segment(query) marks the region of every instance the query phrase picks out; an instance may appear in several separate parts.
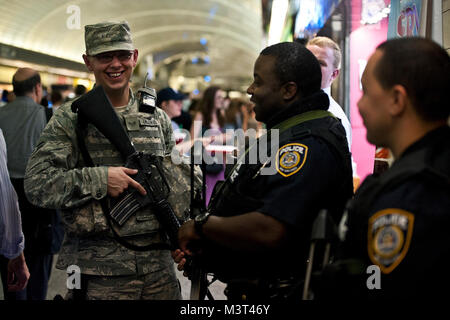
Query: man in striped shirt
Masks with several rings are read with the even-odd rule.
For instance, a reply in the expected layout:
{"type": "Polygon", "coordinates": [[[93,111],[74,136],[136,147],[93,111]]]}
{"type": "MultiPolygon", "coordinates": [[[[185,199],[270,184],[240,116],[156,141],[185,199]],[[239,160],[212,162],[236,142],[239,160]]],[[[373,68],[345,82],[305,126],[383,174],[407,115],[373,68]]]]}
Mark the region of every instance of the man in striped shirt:
{"type": "Polygon", "coordinates": [[[26,287],[30,274],[23,255],[24,243],[24,237],[22,231],[20,213],[16,193],[10,181],[9,174],[7,168],[6,144],[4,139],[2,130],[0,128],[0,254],[6,257],[9,261],[7,269],[8,269],[8,291],[18,291],[22,290],[26,287]]]}

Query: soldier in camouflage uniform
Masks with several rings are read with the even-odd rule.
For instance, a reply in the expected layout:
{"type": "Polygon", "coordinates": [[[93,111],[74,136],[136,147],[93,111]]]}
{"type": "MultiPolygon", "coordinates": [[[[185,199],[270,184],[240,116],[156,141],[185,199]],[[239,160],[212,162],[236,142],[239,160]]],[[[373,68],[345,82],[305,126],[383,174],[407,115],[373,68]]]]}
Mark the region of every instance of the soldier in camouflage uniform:
{"type": "MultiPolygon", "coordinates": [[[[32,154],[26,172],[25,187],[29,200],[37,206],[61,209],[66,231],[66,235],[56,268],[65,270],[72,264],[81,269],[83,297],[87,299],[181,299],[181,294],[169,250],[133,251],[116,242],[100,205],[100,199],[119,196],[125,189],[132,187],[145,194],[145,189],[131,177],[137,171],[123,167],[124,163],[115,147],[90,123],[86,129],[85,144],[96,167],[86,167],[76,137],[77,115],[71,111],[71,101],[58,108],[45,129],[36,148],[32,154]]],[[[136,149],[159,156],[169,156],[174,144],[170,118],[158,107],[154,114],[139,112],[137,100],[130,89],[129,81],[137,62],[138,52],[134,47],[127,22],[114,23],[102,23],[85,26],[85,36],[86,52],[83,56],[86,65],[94,74],[97,84],[102,85],[136,149]]],[[[164,242],[164,233],[150,209],[141,209],[121,227],[117,227],[118,234],[135,245],[164,242]]]]}

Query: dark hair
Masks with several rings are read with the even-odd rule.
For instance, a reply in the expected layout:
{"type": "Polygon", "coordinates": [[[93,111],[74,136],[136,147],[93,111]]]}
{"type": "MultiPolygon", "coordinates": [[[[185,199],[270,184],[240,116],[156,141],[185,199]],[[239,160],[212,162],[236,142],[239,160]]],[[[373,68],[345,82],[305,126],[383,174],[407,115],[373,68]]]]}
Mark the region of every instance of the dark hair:
{"type": "Polygon", "coordinates": [[[87,88],[83,85],[80,84],[76,86],[74,92],[77,96],[84,95],[82,94],[86,93],[87,88]]]}
{"type": "Polygon", "coordinates": [[[417,37],[410,37],[408,38],[402,38],[392,39],[382,43],[376,48],[382,52],[382,56],[375,67],[374,73],[376,78],[384,89],[388,89],[398,84],[404,86],[411,101],[418,114],[428,121],[445,120],[450,116],[450,110],[448,102],[448,95],[450,91],[450,58],[447,52],[440,46],[436,43],[428,39],[417,37]]]}
{"type": "Polygon", "coordinates": [[[265,48],[260,54],[273,56],[276,58],[275,65],[275,73],[281,85],[282,84],[292,81],[296,83],[298,88],[299,93],[302,98],[306,97],[320,90],[322,77],[320,65],[316,58],[305,46],[298,42],[283,42],[265,48]]]}
{"type": "MultiPolygon", "coordinates": [[[[212,120],[212,114],[214,110],[215,102],[215,96],[217,91],[222,90],[216,86],[209,86],[205,91],[202,98],[199,102],[199,110],[202,112],[203,126],[208,129],[212,120]]],[[[216,112],[220,128],[224,126],[224,118],[221,113],[221,110],[216,110],[216,112]]]]}
{"type": "Polygon", "coordinates": [[[198,110],[199,112],[199,99],[192,99],[188,108],[188,111],[191,115],[192,117],[198,110]]]}
{"type": "Polygon", "coordinates": [[[9,91],[7,90],[3,90],[2,92],[2,96],[1,101],[7,102],[8,101],[7,98],[9,91]]]}
{"type": "Polygon", "coordinates": [[[241,106],[245,105],[246,101],[242,99],[238,98],[234,98],[230,100],[230,103],[228,107],[225,111],[225,121],[228,125],[229,123],[234,124],[236,121],[236,117],[239,113],[242,116],[241,106]]]}
{"type": "Polygon", "coordinates": [[[13,76],[13,80],[12,82],[13,86],[13,90],[16,96],[23,96],[33,91],[33,90],[36,85],[41,83],[41,79],[39,73],[35,73],[34,75],[22,81],[16,81],[13,76]]]}
{"type": "Polygon", "coordinates": [[[50,101],[51,99],[52,104],[54,104],[61,101],[61,102],[63,101],[63,97],[60,91],[52,91],[50,97],[50,101]]]}

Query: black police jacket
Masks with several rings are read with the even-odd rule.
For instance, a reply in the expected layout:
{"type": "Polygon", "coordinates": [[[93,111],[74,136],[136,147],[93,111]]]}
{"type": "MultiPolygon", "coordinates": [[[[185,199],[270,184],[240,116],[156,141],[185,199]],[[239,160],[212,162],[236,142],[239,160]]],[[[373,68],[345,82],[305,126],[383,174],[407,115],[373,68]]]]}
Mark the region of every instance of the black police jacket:
{"type": "MultiPolygon", "coordinates": [[[[373,175],[366,178],[349,207],[348,218],[348,230],[345,241],[344,254],[347,258],[358,259],[362,265],[360,279],[352,281],[352,294],[356,293],[358,298],[394,299],[418,298],[423,299],[439,297],[450,284],[450,279],[447,275],[450,252],[450,234],[448,230],[450,223],[450,129],[447,125],[429,133],[411,146],[397,159],[389,170],[378,176],[373,175]]],[[[350,282],[344,281],[348,287],[350,282]]]]}
{"type": "MultiPolygon", "coordinates": [[[[245,161],[240,161],[228,175],[226,181],[215,189],[209,209],[212,214],[220,216],[233,216],[255,211],[268,215],[284,223],[288,228],[289,244],[274,253],[267,253],[261,265],[261,256],[224,249],[210,250],[221,254],[210,259],[212,271],[221,276],[223,282],[230,278],[254,276],[268,278],[294,276],[303,278],[310,241],[311,226],[320,209],[328,209],[338,222],[346,202],[352,195],[353,189],[350,155],[344,129],[338,120],[330,115],[314,117],[315,109],[322,106],[326,110],[328,101],[324,104],[320,94],[318,99],[311,99],[307,102],[294,104],[276,116],[268,124],[268,129],[280,129],[278,146],[267,144],[267,155],[271,155],[270,160],[263,159],[255,164],[251,164],[249,155],[254,149],[247,150],[245,161]],[[296,117],[304,119],[296,124],[288,123],[296,117]]],[[[255,148],[260,146],[267,140],[260,138],[255,148]]]]}

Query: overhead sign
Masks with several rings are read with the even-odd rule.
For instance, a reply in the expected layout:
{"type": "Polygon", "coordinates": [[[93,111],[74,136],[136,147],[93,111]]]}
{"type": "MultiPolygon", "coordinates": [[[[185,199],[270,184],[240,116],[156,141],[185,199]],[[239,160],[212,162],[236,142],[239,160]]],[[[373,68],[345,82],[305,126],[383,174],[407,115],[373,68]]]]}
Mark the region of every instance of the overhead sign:
{"type": "Polygon", "coordinates": [[[391,9],[389,17],[388,34],[388,39],[393,38],[400,37],[419,36],[421,19],[420,21],[422,6],[422,0],[392,0],[391,3],[391,9]]]}

